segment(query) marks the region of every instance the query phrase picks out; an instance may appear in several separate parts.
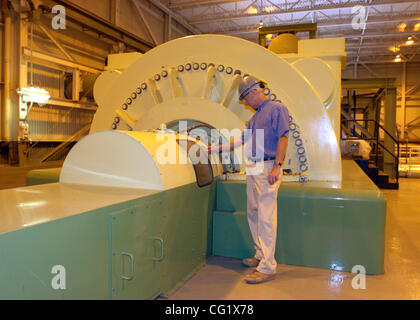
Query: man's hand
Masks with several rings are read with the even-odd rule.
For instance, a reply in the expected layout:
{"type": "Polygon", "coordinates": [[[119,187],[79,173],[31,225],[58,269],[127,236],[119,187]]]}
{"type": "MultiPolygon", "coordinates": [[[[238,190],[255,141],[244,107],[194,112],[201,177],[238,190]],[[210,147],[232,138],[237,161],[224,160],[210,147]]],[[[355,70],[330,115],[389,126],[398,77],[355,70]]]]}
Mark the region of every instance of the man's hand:
{"type": "Polygon", "coordinates": [[[281,170],[282,170],[280,166],[274,165],[272,170],[271,171],[268,176],[268,181],[270,185],[271,185],[278,181],[281,170]]]}

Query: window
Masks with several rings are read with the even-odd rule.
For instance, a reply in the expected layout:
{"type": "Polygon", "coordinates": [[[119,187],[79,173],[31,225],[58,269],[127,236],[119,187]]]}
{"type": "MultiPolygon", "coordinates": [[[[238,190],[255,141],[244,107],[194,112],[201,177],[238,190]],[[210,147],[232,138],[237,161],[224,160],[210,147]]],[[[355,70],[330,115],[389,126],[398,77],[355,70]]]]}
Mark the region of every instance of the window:
{"type": "MultiPolygon", "coordinates": [[[[197,161],[201,158],[197,155],[196,159],[191,159],[190,154],[190,150],[194,147],[193,151],[196,150],[198,151],[203,155],[208,152],[198,145],[195,141],[188,140],[186,141],[187,149],[187,153],[193,165],[194,170],[196,175],[196,180],[199,187],[203,187],[208,185],[213,182],[213,174],[212,167],[209,161],[208,157],[206,157],[205,161],[197,161]],[[195,165],[194,162],[198,162],[195,165]]],[[[177,139],[178,145],[181,140],[177,139]]]]}

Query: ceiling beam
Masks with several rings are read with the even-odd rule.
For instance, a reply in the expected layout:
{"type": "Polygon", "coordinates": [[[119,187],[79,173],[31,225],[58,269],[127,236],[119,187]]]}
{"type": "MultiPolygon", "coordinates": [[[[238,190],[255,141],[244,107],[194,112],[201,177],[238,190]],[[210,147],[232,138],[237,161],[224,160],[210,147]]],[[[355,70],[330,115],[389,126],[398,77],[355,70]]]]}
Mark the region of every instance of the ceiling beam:
{"type": "MultiPolygon", "coordinates": [[[[382,32],[368,32],[363,35],[364,38],[370,38],[368,37],[376,38],[391,37],[398,38],[402,38],[402,37],[406,38],[411,35],[416,35],[414,36],[420,37],[420,32],[395,32],[395,30],[384,29],[382,32]]],[[[317,38],[329,37],[333,37],[338,36],[348,38],[354,38],[356,39],[362,36],[361,33],[357,33],[343,32],[338,31],[334,32],[331,29],[331,32],[317,33],[317,38]]],[[[397,40],[399,39],[394,39],[397,40]]]]}
{"type": "Polygon", "coordinates": [[[131,0],[131,2],[134,6],[138,16],[139,16],[141,20],[146,27],[146,29],[150,37],[152,38],[154,45],[158,45],[158,41],[156,35],[155,35],[153,30],[147,20],[137,0],[131,0]]]}
{"type": "Polygon", "coordinates": [[[191,1],[175,2],[171,2],[168,4],[168,8],[173,9],[183,9],[197,7],[226,4],[230,3],[247,1],[249,0],[238,0],[234,1],[230,0],[201,0],[197,1],[191,1]]]}
{"type": "MultiPolygon", "coordinates": [[[[286,9],[279,10],[259,12],[255,14],[245,13],[235,14],[234,12],[232,15],[221,17],[218,15],[214,15],[210,17],[202,17],[195,19],[191,19],[190,23],[194,25],[199,24],[203,24],[241,18],[258,18],[266,16],[275,15],[288,14],[300,12],[312,12],[314,11],[322,13],[326,10],[333,9],[340,9],[351,8],[357,5],[361,5],[367,7],[382,5],[386,5],[406,3],[416,3],[412,0],[395,0],[390,2],[389,0],[377,0],[371,3],[366,3],[365,1],[361,1],[341,3],[337,4],[332,3],[328,5],[322,4],[316,4],[303,7],[295,7],[296,2],[290,2],[290,6],[285,8],[286,9]]],[[[384,12],[384,15],[386,15],[390,12],[384,12]]],[[[354,16],[350,15],[351,17],[350,22],[354,16]]],[[[240,12],[243,12],[242,8],[240,12]]]]}
{"type": "MultiPolygon", "coordinates": [[[[158,10],[152,10],[148,4],[142,1],[140,2],[139,3],[140,7],[144,10],[149,14],[159,21],[163,24],[165,23],[165,18],[162,17],[161,10],[159,13],[158,10]]],[[[181,28],[183,28],[182,30],[178,28],[175,24],[172,24],[172,29],[182,35],[186,34],[186,32],[184,29],[184,27],[181,28]]],[[[182,26],[180,25],[178,24],[178,26],[182,26]]]]}
{"type": "MultiPolygon", "coordinates": [[[[357,63],[360,64],[399,64],[392,59],[383,59],[381,60],[377,59],[373,59],[371,60],[362,60],[357,63]]],[[[352,65],[356,64],[356,61],[348,61],[347,63],[346,61],[346,66],[352,65]]],[[[412,63],[417,62],[415,63],[420,63],[420,59],[418,60],[409,61],[412,63]]]]}
{"type": "MultiPolygon", "coordinates": [[[[368,41],[363,43],[363,48],[370,48],[374,49],[381,48],[392,48],[394,49],[389,51],[394,53],[397,52],[402,51],[410,53],[410,52],[415,51],[419,48],[420,43],[416,43],[410,46],[397,45],[395,41],[386,41],[386,39],[383,40],[385,41],[368,41]],[[400,48],[396,50],[395,51],[395,47],[400,48]]],[[[358,47],[358,45],[356,42],[352,42],[346,41],[345,45],[346,49],[353,49],[358,47]]]]}
{"type": "MultiPolygon", "coordinates": [[[[403,22],[420,21],[419,15],[409,15],[401,15],[397,17],[370,17],[368,22],[367,20],[366,23],[368,25],[375,24],[379,24],[397,22],[403,22]]],[[[346,18],[346,19],[326,21],[322,21],[318,20],[317,25],[318,29],[321,28],[346,27],[351,27],[351,18],[346,18]]],[[[244,27],[241,29],[232,29],[225,32],[222,34],[237,35],[251,33],[258,33],[258,30],[254,23],[244,27]]],[[[293,24],[295,21],[285,21],[289,24],[293,24]]],[[[357,37],[357,35],[354,36],[357,37]]]]}
{"type": "MultiPolygon", "coordinates": [[[[366,58],[378,59],[380,57],[387,58],[385,59],[390,59],[394,60],[395,56],[395,54],[381,53],[375,52],[369,51],[371,52],[362,52],[362,51],[358,54],[366,58]]],[[[347,59],[350,61],[354,61],[351,59],[356,58],[357,60],[357,51],[356,53],[352,52],[352,53],[347,52],[347,59]]]]}
{"type": "Polygon", "coordinates": [[[195,27],[190,24],[185,18],[178,14],[173,11],[166,6],[164,4],[157,0],[148,0],[149,2],[170,16],[176,21],[186,28],[188,30],[194,34],[201,34],[201,31],[195,27]]]}

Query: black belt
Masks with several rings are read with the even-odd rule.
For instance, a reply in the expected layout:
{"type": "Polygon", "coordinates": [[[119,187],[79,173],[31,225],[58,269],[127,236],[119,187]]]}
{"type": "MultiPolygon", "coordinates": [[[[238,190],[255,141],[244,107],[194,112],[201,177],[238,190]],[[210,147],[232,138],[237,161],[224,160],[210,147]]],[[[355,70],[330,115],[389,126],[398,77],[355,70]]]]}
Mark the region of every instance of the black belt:
{"type": "MultiPolygon", "coordinates": [[[[275,159],[275,157],[264,157],[264,161],[276,160],[275,159]]],[[[251,161],[256,162],[261,161],[260,159],[250,159],[251,161]]]]}

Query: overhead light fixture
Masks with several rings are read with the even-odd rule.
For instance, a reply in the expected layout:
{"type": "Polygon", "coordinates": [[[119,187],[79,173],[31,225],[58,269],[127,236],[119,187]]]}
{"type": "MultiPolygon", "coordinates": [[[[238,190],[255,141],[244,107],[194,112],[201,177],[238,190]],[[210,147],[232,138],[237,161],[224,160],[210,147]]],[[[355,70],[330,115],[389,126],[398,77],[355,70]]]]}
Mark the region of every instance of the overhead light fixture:
{"type": "Polygon", "coordinates": [[[45,89],[41,88],[33,87],[27,87],[17,91],[21,98],[24,103],[37,103],[41,105],[42,105],[48,102],[48,101],[51,97],[49,93],[45,89]]]}
{"type": "Polygon", "coordinates": [[[401,62],[402,60],[401,59],[401,55],[399,54],[395,57],[394,62],[401,62]]]}
{"type": "Polygon", "coordinates": [[[400,23],[397,27],[400,32],[406,31],[405,30],[407,26],[407,24],[403,22],[404,23],[400,23]]]}
{"type": "Polygon", "coordinates": [[[409,36],[407,42],[406,40],[406,45],[411,45],[415,42],[414,41],[412,36],[409,36]]]}
{"type": "Polygon", "coordinates": [[[257,14],[258,12],[259,11],[255,8],[253,7],[249,7],[251,8],[248,8],[247,12],[250,14],[257,14]]]}
{"type": "Polygon", "coordinates": [[[400,47],[398,46],[391,46],[390,45],[389,50],[395,53],[396,52],[400,51],[400,47]]]}
{"type": "Polygon", "coordinates": [[[259,28],[262,28],[264,24],[262,20],[259,22],[259,28]]]}
{"type": "Polygon", "coordinates": [[[418,24],[417,22],[414,26],[414,31],[420,31],[420,21],[418,24]]]}
{"type": "Polygon", "coordinates": [[[274,7],[272,6],[268,6],[264,7],[265,11],[268,12],[273,12],[274,11],[274,7]]]}

